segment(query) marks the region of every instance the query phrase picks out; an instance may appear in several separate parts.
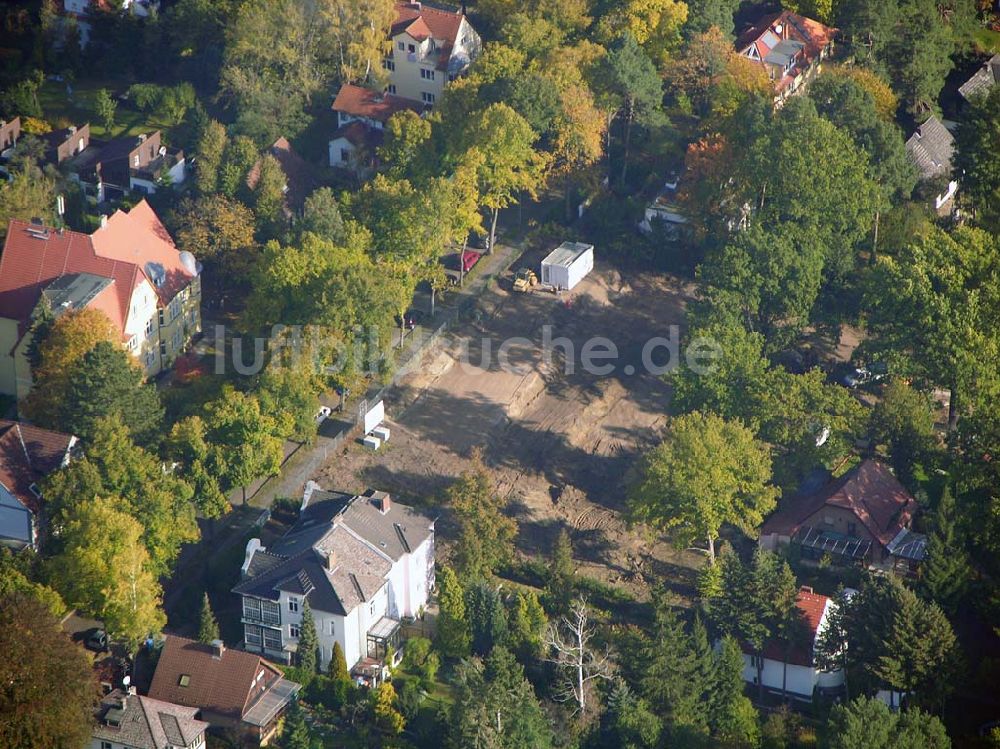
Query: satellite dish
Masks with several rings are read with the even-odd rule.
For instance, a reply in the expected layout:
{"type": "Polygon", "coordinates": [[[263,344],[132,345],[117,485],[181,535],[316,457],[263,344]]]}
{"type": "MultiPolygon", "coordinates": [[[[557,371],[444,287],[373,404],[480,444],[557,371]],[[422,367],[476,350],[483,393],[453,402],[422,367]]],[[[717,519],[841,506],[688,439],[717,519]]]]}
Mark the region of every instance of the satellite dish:
{"type": "Polygon", "coordinates": [[[179,259],[181,264],[189,274],[195,276],[200,273],[200,266],[195,257],[191,252],[185,250],[179,253],[179,259]]]}
{"type": "Polygon", "coordinates": [[[131,676],[126,674],[123,678],[122,681],[123,685],[126,689],[130,686],[131,682],[131,676]]]}

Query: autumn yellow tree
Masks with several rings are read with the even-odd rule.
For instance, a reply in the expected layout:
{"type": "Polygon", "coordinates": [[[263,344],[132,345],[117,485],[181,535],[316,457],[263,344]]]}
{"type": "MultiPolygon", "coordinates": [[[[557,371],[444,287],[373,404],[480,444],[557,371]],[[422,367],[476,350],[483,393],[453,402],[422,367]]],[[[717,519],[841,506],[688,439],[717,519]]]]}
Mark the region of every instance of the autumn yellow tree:
{"type": "Polygon", "coordinates": [[[688,5],[681,0],[629,0],[617,5],[611,12],[602,18],[598,26],[598,32],[605,42],[610,42],[629,32],[645,50],[659,67],[665,64],[673,52],[681,46],[681,29],[688,17],[688,5]]]}

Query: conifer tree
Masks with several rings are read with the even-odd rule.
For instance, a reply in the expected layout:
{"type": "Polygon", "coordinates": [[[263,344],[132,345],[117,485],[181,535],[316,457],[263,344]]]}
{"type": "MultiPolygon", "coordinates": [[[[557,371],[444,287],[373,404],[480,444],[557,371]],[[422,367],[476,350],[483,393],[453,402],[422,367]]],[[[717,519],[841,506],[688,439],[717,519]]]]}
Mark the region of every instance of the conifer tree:
{"type": "Polygon", "coordinates": [[[469,653],[470,635],[465,603],[465,594],[463,588],[454,571],[449,567],[443,567],[437,577],[439,589],[439,615],[437,625],[437,644],[444,657],[457,658],[465,657],[469,653]]]}
{"type": "Polygon", "coordinates": [[[575,568],[571,538],[564,527],[558,535],[553,549],[550,570],[550,574],[547,584],[547,595],[553,610],[557,613],[566,613],[569,609],[575,594],[574,582],[575,568]]]}
{"type": "Polygon", "coordinates": [[[209,597],[207,592],[205,592],[201,610],[198,637],[199,642],[207,645],[220,638],[219,627],[211,606],[209,597]]]}
{"type": "Polygon", "coordinates": [[[949,613],[954,613],[968,587],[971,571],[968,555],[957,533],[955,523],[955,503],[950,488],[945,486],[933,518],[933,529],[929,536],[927,550],[928,557],[923,567],[920,589],[925,598],[934,601],[949,613]]]}
{"type": "Polygon", "coordinates": [[[335,640],[332,650],[331,658],[328,669],[328,676],[335,681],[350,682],[350,674],[347,667],[346,658],[343,650],[339,642],[335,640]]]}
{"type": "Polygon", "coordinates": [[[301,612],[301,621],[298,648],[299,666],[306,674],[314,674],[317,670],[318,638],[315,623],[308,600],[303,601],[301,612]]]}

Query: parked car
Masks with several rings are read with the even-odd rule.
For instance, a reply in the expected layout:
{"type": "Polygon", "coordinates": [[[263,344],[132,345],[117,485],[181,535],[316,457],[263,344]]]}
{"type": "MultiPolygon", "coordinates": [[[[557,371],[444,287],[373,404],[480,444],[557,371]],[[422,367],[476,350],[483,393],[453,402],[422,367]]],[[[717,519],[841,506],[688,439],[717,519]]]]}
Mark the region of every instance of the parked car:
{"type": "Polygon", "coordinates": [[[409,309],[401,319],[398,315],[394,318],[396,326],[398,327],[402,325],[411,330],[423,322],[424,314],[422,311],[415,309],[409,309]]]}
{"type": "Polygon", "coordinates": [[[87,649],[100,653],[110,651],[107,633],[102,629],[93,629],[87,636],[84,641],[84,645],[87,649]]]}
{"type": "Polygon", "coordinates": [[[318,425],[320,424],[328,418],[331,414],[331,408],[327,406],[321,406],[317,413],[315,418],[318,425]]]}
{"type": "Polygon", "coordinates": [[[887,368],[884,363],[876,362],[868,366],[855,368],[844,376],[841,381],[844,386],[853,389],[869,383],[881,381],[887,374],[887,368]]]}
{"type": "Polygon", "coordinates": [[[445,257],[445,261],[446,267],[455,270],[460,270],[464,272],[470,271],[482,257],[482,253],[471,249],[466,249],[464,253],[458,252],[445,257]]]}

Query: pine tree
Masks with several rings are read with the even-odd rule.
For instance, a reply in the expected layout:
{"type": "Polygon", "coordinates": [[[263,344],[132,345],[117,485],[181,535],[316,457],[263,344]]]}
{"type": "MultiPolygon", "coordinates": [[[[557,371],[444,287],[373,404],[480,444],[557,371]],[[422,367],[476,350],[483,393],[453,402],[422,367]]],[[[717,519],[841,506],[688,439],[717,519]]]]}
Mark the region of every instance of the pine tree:
{"type": "Polygon", "coordinates": [[[653,636],[649,640],[643,656],[646,666],[645,672],[640,682],[643,694],[653,706],[658,714],[670,724],[688,726],[704,725],[705,719],[701,702],[702,692],[707,686],[698,680],[699,664],[691,642],[677,613],[660,596],[656,602],[653,636]]]}
{"type": "Polygon", "coordinates": [[[307,598],[303,603],[301,614],[301,621],[298,647],[299,667],[307,674],[314,674],[317,670],[318,639],[315,622],[307,598]]]}
{"type": "Polygon", "coordinates": [[[498,591],[490,584],[478,581],[466,590],[466,608],[473,652],[482,656],[488,655],[496,645],[506,645],[508,638],[508,626],[505,608],[498,591]]]}
{"type": "Polygon", "coordinates": [[[449,567],[442,567],[437,577],[440,592],[438,596],[439,612],[437,624],[437,646],[445,657],[454,658],[464,658],[469,652],[470,636],[463,588],[454,571],[449,567]]]}
{"type": "Polygon", "coordinates": [[[514,604],[510,619],[510,632],[511,646],[523,660],[527,661],[537,656],[541,649],[543,637],[548,623],[548,619],[536,593],[532,590],[518,591],[514,599],[514,604]]]}
{"type": "Polygon", "coordinates": [[[571,540],[568,532],[563,527],[558,535],[553,549],[549,577],[547,584],[547,594],[553,610],[557,613],[567,613],[575,594],[575,565],[573,561],[573,552],[571,540]]]}
{"type": "Polygon", "coordinates": [[[619,749],[653,749],[658,746],[662,728],[661,719],[650,708],[646,701],[634,694],[623,680],[617,680],[612,690],[602,722],[602,745],[619,749]]]}
{"type": "Polygon", "coordinates": [[[939,500],[934,516],[933,529],[929,536],[927,548],[928,557],[923,566],[920,588],[925,598],[937,602],[945,611],[953,614],[967,590],[971,574],[971,569],[967,552],[957,534],[955,523],[955,503],[950,488],[946,485],[939,500]]]}
{"type": "Polygon", "coordinates": [[[305,720],[304,714],[297,700],[293,700],[286,714],[284,730],[282,736],[281,746],[285,749],[310,749],[310,739],[309,730],[305,720]]]}
{"type": "Polygon", "coordinates": [[[743,676],[744,661],[741,649],[737,641],[733,637],[727,636],[722,639],[721,647],[715,661],[712,690],[708,707],[709,711],[709,721],[713,735],[731,744],[756,746],[759,742],[759,728],[757,716],[752,704],[743,692],[744,685],[743,676]]]}
{"type": "Polygon", "coordinates": [[[203,598],[203,602],[200,614],[200,619],[198,637],[199,642],[207,645],[219,639],[220,635],[217,621],[212,610],[208,593],[206,592],[203,598]]]}
{"type": "Polygon", "coordinates": [[[347,666],[345,654],[339,642],[335,640],[332,650],[331,659],[328,668],[328,675],[332,680],[337,681],[350,682],[350,675],[347,666]]]}

